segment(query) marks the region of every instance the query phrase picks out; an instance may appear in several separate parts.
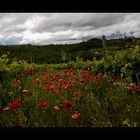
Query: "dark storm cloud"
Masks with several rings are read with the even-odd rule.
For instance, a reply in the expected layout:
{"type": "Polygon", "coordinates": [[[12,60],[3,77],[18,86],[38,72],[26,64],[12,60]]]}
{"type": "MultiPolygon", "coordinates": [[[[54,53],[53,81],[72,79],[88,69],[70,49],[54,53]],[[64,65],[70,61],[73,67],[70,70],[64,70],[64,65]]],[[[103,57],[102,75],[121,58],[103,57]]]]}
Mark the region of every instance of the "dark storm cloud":
{"type": "Polygon", "coordinates": [[[79,13],[69,14],[71,13],[63,14],[64,13],[60,14],[57,17],[55,16],[49,19],[47,19],[41,24],[36,28],[35,27],[34,31],[41,32],[49,31],[50,32],[55,32],[59,30],[66,30],[70,29],[75,30],[81,29],[79,30],[87,30],[96,29],[102,27],[104,27],[119,23],[120,22],[125,18],[126,14],[115,14],[117,13],[111,14],[103,14],[89,13],[83,14],[79,13]]]}
{"type": "Polygon", "coordinates": [[[96,16],[90,15],[85,17],[82,22],[79,20],[78,21],[77,23],[76,21],[76,27],[80,27],[91,26],[97,28],[108,26],[119,23],[120,22],[125,18],[126,14],[119,14],[113,13],[115,14],[111,14],[107,13],[109,14],[100,14],[94,15],[96,16]]]}
{"type": "Polygon", "coordinates": [[[71,28],[72,24],[71,22],[61,23],[58,22],[54,23],[49,23],[45,22],[47,23],[41,23],[43,24],[39,26],[32,31],[41,32],[52,32],[61,31],[59,30],[63,31],[71,28]]]}
{"type": "Polygon", "coordinates": [[[116,32],[111,34],[110,37],[111,38],[120,38],[126,36],[126,35],[125,31],[124,33],[119,32],[121,31],[116,31],[116,32]]]}

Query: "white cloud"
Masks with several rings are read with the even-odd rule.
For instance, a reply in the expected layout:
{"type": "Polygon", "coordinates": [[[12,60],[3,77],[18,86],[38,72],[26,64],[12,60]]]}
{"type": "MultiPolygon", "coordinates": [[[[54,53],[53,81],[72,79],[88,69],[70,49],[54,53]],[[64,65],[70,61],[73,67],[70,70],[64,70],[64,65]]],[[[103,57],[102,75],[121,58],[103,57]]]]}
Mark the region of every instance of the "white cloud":
{"type": "Polygon", "coordinates": [[[35,32],[37,33],[27,30],[26,31],[22,33],[23,39],[20,43],[21,44],[31,43],[38,44],[38,43],[42,44],[42,42],[49,40],[50,43],[50,40],[54,40],[53,41],[61,39],[62,40],[66,38],[63,36],[68,36],[66,35],[71,36],[72,34],[72,30],[64,31],[60,31],[53,33],[46,32],[42,33],[35,32]]]}
{"type": "Polygon", "coordinates": [[[36,28],[37,27],[42,23],[44,23],[42,22],[46,20],[46,17],[42,16],[34,15],[36,16],[33,16],[25,21],[23,25],[18,25],[19,28],[23,28],[31,30],[32,29],[36,28]]]}
{"type": "Polygon", "coordinates": [[[26,31],[22,33],[22,37],[23,37],[21,42],[20,43],[20,44],[33,43],[37,43],[47,39],[50,39],[51,35],[51,33],[34,33],[28,30],[26,30],[26,31]]]}
{"type": "Polygon", "coordinates": [[[3,39],[4,37],[4,36],[0,34],[0,39],[3,39]]]}

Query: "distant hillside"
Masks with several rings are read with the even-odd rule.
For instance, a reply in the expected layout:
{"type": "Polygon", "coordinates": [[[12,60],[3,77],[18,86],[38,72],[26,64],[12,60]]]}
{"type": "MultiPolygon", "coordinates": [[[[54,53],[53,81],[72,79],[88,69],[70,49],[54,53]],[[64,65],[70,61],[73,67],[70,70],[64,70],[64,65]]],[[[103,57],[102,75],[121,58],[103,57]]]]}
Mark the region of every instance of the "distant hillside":
{"type": "MultiPolygon", "coordinates": [[[[19,60],[25,60],[29,62],[29,63],[33,63],[32,62],[40,64],[45,63],[60,63],[67,62],[71,60],[76,60],[76,57],[79,57],[83,59],[84,60],[92,60],[94,56],[95,57],[98,59],[100,59],[103,57],[102,40],[97,38],[94,38],[87,41],[84,41],[80,43],[72,44],[66,44],[52,45],[54,44],[46,45],[33,45],[29,44],[21,45],[0,45],[0,55],[4,54],[8,52],[10,53],[9,56],[10,58],[14,58],[15,57],[19,60]]],[[[139,44],[139,43],[136,38],[126,37],[128,38],[124,38],[116,39],[106,40],[107,47],[107,51],[108,55],[110,55],[122,49],[127,49],[127,47],[131,47],[131,45],[134,45],[139,44]]]]}

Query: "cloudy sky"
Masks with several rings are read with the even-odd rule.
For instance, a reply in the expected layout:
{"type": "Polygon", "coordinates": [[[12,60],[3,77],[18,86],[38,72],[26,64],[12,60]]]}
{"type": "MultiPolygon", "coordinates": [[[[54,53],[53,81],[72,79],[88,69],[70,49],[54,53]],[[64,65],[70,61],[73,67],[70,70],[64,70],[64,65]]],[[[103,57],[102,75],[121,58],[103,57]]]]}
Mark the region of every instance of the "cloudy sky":
{"type": "Polygon", "coordinates": [[[96,37],[101,37],[102,35],[106,35],[107,39],[112,38],[122,37],[130,34],[133,33],[132,35],[136,37],[140,37],[140,13],[0,13],[0,42],[3,44],[58,44],[75,43],[88,40],[89,39],[96,37]]]}

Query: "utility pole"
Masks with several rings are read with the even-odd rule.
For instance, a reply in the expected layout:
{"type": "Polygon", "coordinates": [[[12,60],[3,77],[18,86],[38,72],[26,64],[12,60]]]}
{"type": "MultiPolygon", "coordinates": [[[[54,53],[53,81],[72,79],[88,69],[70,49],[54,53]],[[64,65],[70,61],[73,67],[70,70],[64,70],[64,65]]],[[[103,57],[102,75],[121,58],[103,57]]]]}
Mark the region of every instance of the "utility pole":
{"type": "Polygon", "coordinates": [[[106,42],[105,35],[103,35],[102,38],[102,42],[104,53],[104,57],[106,60],[106,42]]]}

